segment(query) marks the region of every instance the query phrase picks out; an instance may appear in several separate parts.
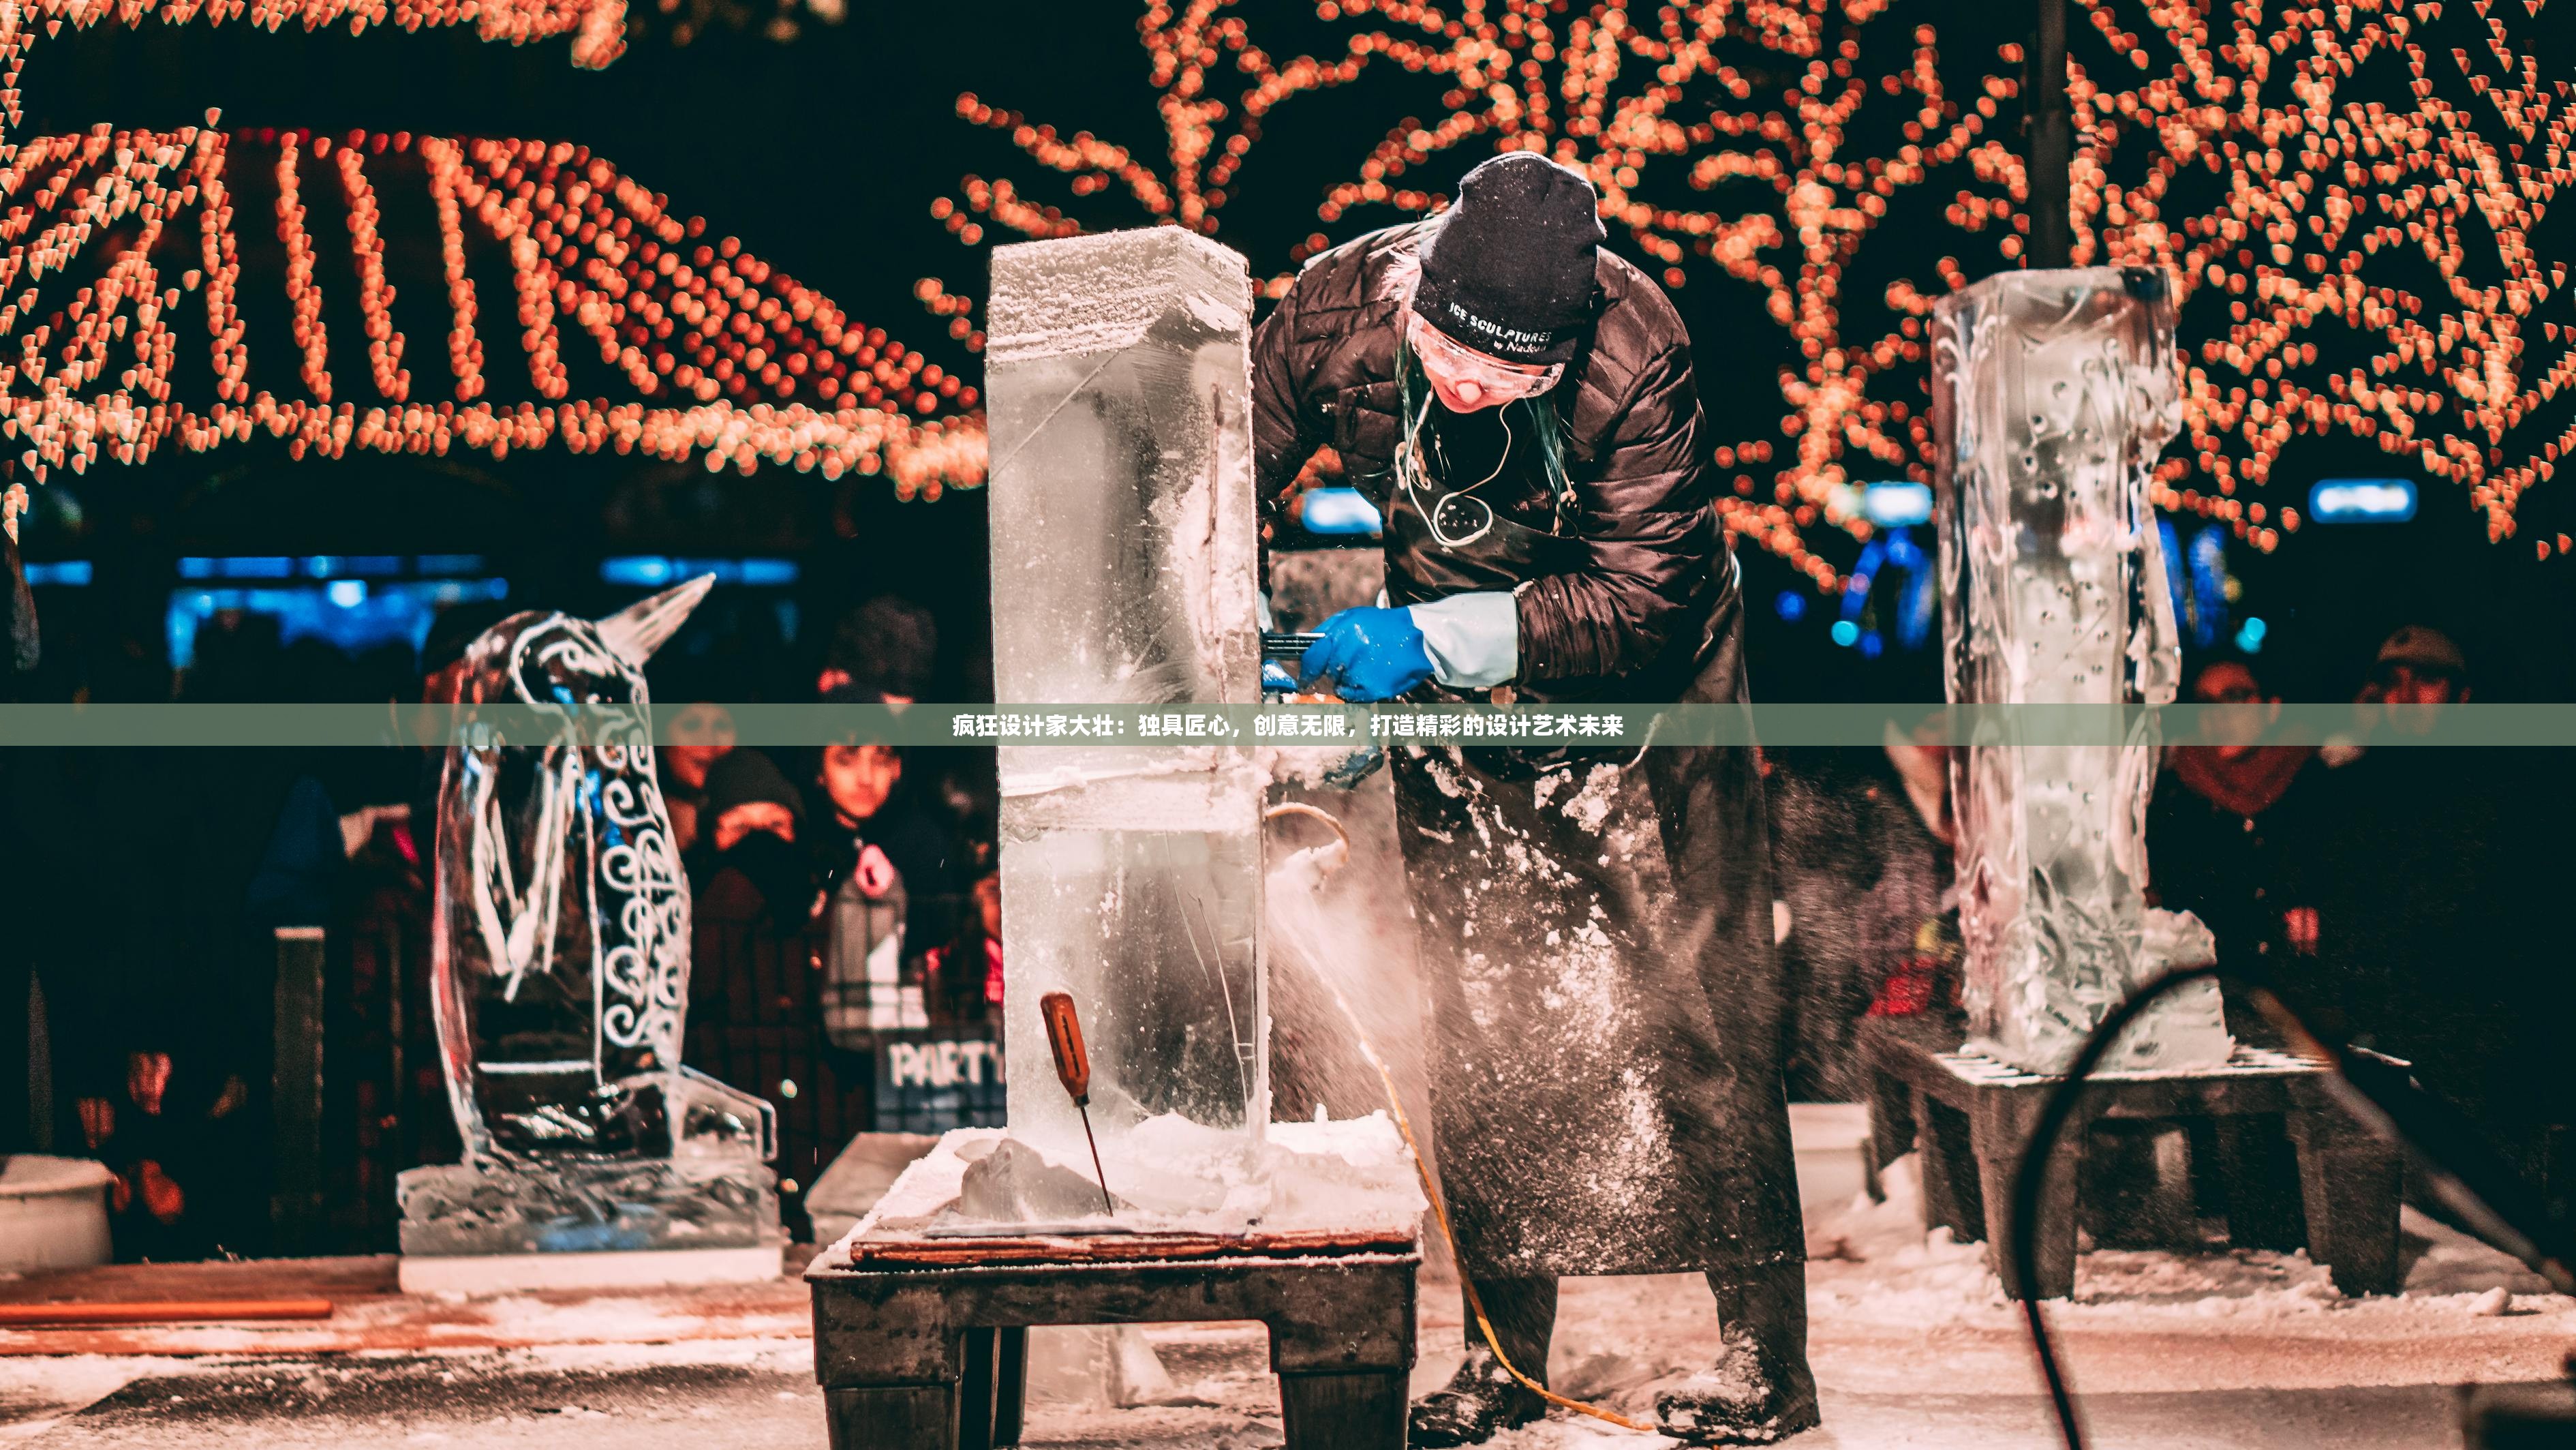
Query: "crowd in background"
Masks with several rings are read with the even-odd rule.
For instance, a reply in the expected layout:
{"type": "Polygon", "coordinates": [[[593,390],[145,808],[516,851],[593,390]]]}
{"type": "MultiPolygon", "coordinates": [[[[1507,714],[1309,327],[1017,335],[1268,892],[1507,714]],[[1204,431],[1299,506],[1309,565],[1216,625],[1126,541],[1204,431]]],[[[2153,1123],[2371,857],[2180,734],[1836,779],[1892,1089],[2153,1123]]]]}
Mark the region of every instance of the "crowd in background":
{"type": "MultiPolygon", "coordinates": [[[[104,1159],[114,1170],[118,1251],[128,1259],[390,1247],[395,1173],[458,1154],[426,992],[437,750],[383,749],[0,750],[13,909],[0,943],[0,1001],[33,980],[42,1009],[32,1097],[0,1099],[0,1142],[104,1159]],[[327,929],[326,1242],[278,1245],[268,1202],[276,927],[327,929]]],[[[850,743],[768,750],[741,745],[724,701],[900,702],[976,691],[978,666],[942,656],[929,611],[887,596],[852,609],[802,653],[737,635],[722,607],[655,657],[650,683],[669,737],[657,765],[695,905],[686,1060],[778,1109],[782,1198],[795,1229],[814,1178],[855,1132],[994,1120],[1000,1087],[940,1118],[885,1099],[888,1044],[993,1035],[1002,984],[991,755],[850,743]]],[[[2153,899],[2207,922],[2229,967],[2271,981],[2318,1026],[2407,1061],[2534,1182],[2566,1195],[2576,1083],[2551,1065],[2571,994],[2550,841],[2570,808],[2566,775],[2541,751],[2373,746],[2268,733],[2277,660],[2220,653],[2190,662],[2189,699],[2249,707],[2241,732],[2168,745],[2148,824],[2153,899]]],[[[1779,748],[1765,755],[1782,939],[1793,985],[1791,1088],[1797,1098],[1858,1099],[1868,1091],[1854,1038],[1870,1016],[1957,1011],[1958,972],[1946,766],[1939,751],[1891,738],[1886,752],[1779,748]]],[[[213,620],[176,695],[185,701],[440,699],[468,642],[507,611],[469,604],[442,613],[422,650],[349,657],[311,640],[285,644],[258,614],[213,620]]],[[[2476,699],[2471,662],[2440,632],[2410,626],[2378,648],[2353,708],[2476,699]]],[[[2234,1027],[2257,1042],[2277,1035],[2235,1002],[2234,1027]]]]}
{"type": "MultiPolygon", "coordinates": [[[[2417,1080],[2466,1115],[2511,1167],[2561,1201],[2576,1178],[2576,1082],[2557,1061],[2558,1038],[2576,1005],[2563,912],[2558,907],[2570,781],[2553,751],[2406,745],[2404,735],[2427,729],[2422,713],[2376,707],[2471,703],[2478,682],[2457,643],[2430,627],[2405,626],[2380,644],[2356,701],[2353,733],[2313,738],[2259,739],[2282,700],[2258,657],[2215,656],[2192,671],[2191,701],[2249,707],[2216,741],[2172,748],[2148,821],[2149,859],[2160,904],[2194,912],[2215,932],[2222,964],[2245,980],[2266,982],[2315,1029],[2412,1063],[2417,1080]],[[2364,748],[2353,741],[2384,722],[2383,743],[2364,748]]],[[[2264,1038],[2271,1026],[2237,1010],[2239,1033],[2264,1038]]]]}
{"type": "MultiPolygon", "coordinates": [[[[0,824],[13,878],[10,930],[0,934],[0,1041],[29,1042],[41,1060],[0,1075],[0,1147],[99,1157],[117,1173],[112,1199],[117,1247],[125,1259],[390,1249],[396,1173],[459,1154],[427,995],[439,750],[391,743],[384,749],[106,748],[0,750],[0,824]],[[329,1221],[319,1242],[279,1243],[270,1207],[277,928],[317,926],[326,930],[324,1193],[329,1221]]],[[[879,1049],[905,1039],[990,1035],[1000,981],[990,753],[945,750],[917,760],[878,744],[763,750],[737,746],[724,702],[765,700],[906,701],[940,683],[936,624],[920,605],[884,596],[853,608],[802,655],[755,629],[766,611],[713,609],[654,659],[648,680],[675,742],[656,761],[695,901],[686,1061],[778,1108],[782,1202],[801,1229],[803,1195],[838,1146],[886,1116],[877,1091],[879,1049]]],[[[389,743],[404,737],[404,704],[449,699],[471,639],[512,610],[468,603],[442,611],[418,654],[400,647],[352,657],[316,639],[282,643],[272,616],[223,614],[199,632],[194,665],[158,697],[193,702],[384,701],[389,743]]],[[[154,698],[141,664],[113,698],[154,698]]]]}

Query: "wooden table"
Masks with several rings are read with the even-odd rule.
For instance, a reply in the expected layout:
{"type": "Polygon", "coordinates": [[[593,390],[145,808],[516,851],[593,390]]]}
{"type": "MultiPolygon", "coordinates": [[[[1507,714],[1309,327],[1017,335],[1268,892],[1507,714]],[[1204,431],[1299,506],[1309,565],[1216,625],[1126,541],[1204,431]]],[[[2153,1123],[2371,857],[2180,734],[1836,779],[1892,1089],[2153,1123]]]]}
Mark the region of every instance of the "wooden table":
{"type": "Polygon", "coordinates": [[[1883,1163],[1911,1142],[1919,1146],[1925,1226],[1949,1228],[1959,1240],[1983,1239],[2008,1297],[2068,1297],[2074,1281],[2078,1171],[2089,1126],[2098,1119],[2213,1119],[2227,1181],[2231,1238],[2241,1247],[2305,1248],[2347,1294],[2394,1293],[2401,1285],[2398,1236],[2401,1166],[2397,1148],[2349,1116],[2331,1092],[2331,1068],[2318,1061],[2240,1044],[2229,1062],[2215,1069],[2142,1073],[2101,1072],[2090,1077],[2047,1168],[2038,1218],[2036,1281],[2023,1285],[2006,1255],[2012,1180],[2047,1096],[2063,1079],[2027,1071],[1963,1047],[1953,1030],[1921,1017],[1879,1017],[1863,1022],[1859,1041],[1876,1080],[1871,1113],[1877,1156],[1883,1163]],[[2295,1205],[2269,1186],[2293,1176],[2272,1171],[2284,1153],[2295,1153],[2295,1205]]]}
{"type": "Polygon", "coordinates": [[[1019,1443],[1027,1329],[1034,1326],[1250,1320],[1268,1325],[1288,1450],[1403,1450],[1409,1373],[1414,1360],[1418,1244],[1367,1235],[1252,1235],[1123,1236],[1092,1238],[872,1238],[817,1258],[805,1271],[813,1302],[816,1376],[824,1388],[832,1450],[982,1450],[1019,1443]]]}

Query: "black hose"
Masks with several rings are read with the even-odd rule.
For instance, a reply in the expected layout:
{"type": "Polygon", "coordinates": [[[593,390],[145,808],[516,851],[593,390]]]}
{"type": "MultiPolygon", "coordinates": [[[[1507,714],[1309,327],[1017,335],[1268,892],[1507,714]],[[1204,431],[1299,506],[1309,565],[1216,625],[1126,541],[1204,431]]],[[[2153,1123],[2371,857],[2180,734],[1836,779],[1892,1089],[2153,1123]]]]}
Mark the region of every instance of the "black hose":
{"type": "Polygon", "coordinates": [[[2097,1026],[2065,1070],[2064,1078],[2047,1096],[2013,1178],[2008,1251],[2034,1347],[2068,1450],[2081,1450],[2084,1442],[2080,1419],[2054,1350],[2040,1300],[2034,1291],[2037,1278],[2036,1223],[2048,1160],[2087,1079],[2124,1030],[2154,1001],[2179,986],[2218,975],[2214,965],[2169,970],[2135,992],[2097,1026]]]}

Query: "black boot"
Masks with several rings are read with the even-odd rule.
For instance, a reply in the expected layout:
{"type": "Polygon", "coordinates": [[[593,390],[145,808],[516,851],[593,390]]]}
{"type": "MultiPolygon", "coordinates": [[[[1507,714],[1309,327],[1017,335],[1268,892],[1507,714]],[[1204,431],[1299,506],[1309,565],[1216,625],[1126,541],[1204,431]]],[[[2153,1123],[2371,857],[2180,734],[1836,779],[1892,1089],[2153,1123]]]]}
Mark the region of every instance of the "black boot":
{"type": "Polygon", "coordinates": [[[1409,1447],[1457,1447],[1483,1444],[1501,1431],[1522,1426],[1544,1417],[1547,1402],[1514,1381],[1486,1347],[1474,1347],[1450,1384],[1415,1403],[1409,1413],[1409,1447]]]}
{"type": "MultiPolygon", "coordinates": [[[[1476,1319],[1476,1301],[1465,1304],[1467,1358],[1450,1384],[1412,1406],[1408,1444],[1417,1447],[1450,1447],[1482,1444],[1503,1430],[1518,1427],[1545,1417],[1546,1401],[1514,1380],[1486,1345],[1476,1319]]],[[[1514,1365],[1543,1385],[1558,1296],[1555,1279],[1480,1278],[1475,1282],[1485,1315],[1502,1347],[1514,1365]]]]}
{"type": "Polygon", "coordinates": [[[1656,1396],[1657,1419],[1665,1434],[1698,1445],[1765,1445],[1819,1426],[1818,1398],[1806,1355],[1806,1318],[1803,1263],[1792,1263],[1728,1277],[1710,1275],[1721,1319],[1721,1352],[1711,1369],[1656,1396]]]}

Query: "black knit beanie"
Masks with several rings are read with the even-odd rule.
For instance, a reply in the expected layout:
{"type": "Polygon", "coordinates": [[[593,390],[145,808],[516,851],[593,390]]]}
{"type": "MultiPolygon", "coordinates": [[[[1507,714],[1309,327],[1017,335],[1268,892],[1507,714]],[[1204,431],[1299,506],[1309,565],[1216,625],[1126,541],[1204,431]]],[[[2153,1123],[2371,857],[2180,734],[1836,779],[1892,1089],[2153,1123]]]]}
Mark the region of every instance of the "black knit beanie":
{"type": "Polygon", "coordinates": [[[706,802],[702,809],[702,819],[712,822],[736,806],[753,802],[768,802],[784,806],[801,821],[805,812],[801,794],[783,772],[760,750],[739,747],[716,760],[707,771],[705,783],[706,802]]]}
{"type": "Polygon", "coordinates": [[[1462,181],[1457,201],[1427,233],[1419,248],[1421,273],[1413,309],[1447,336],[1475,350],[1516,363],[1556,363],[1570,360],[1593,316],[1598,245],[1607,237],[1597,215],[1597,194],[1583,176],[1533,153],[1517,151],[1492,158],[1473,168],[1462,181]]]}

